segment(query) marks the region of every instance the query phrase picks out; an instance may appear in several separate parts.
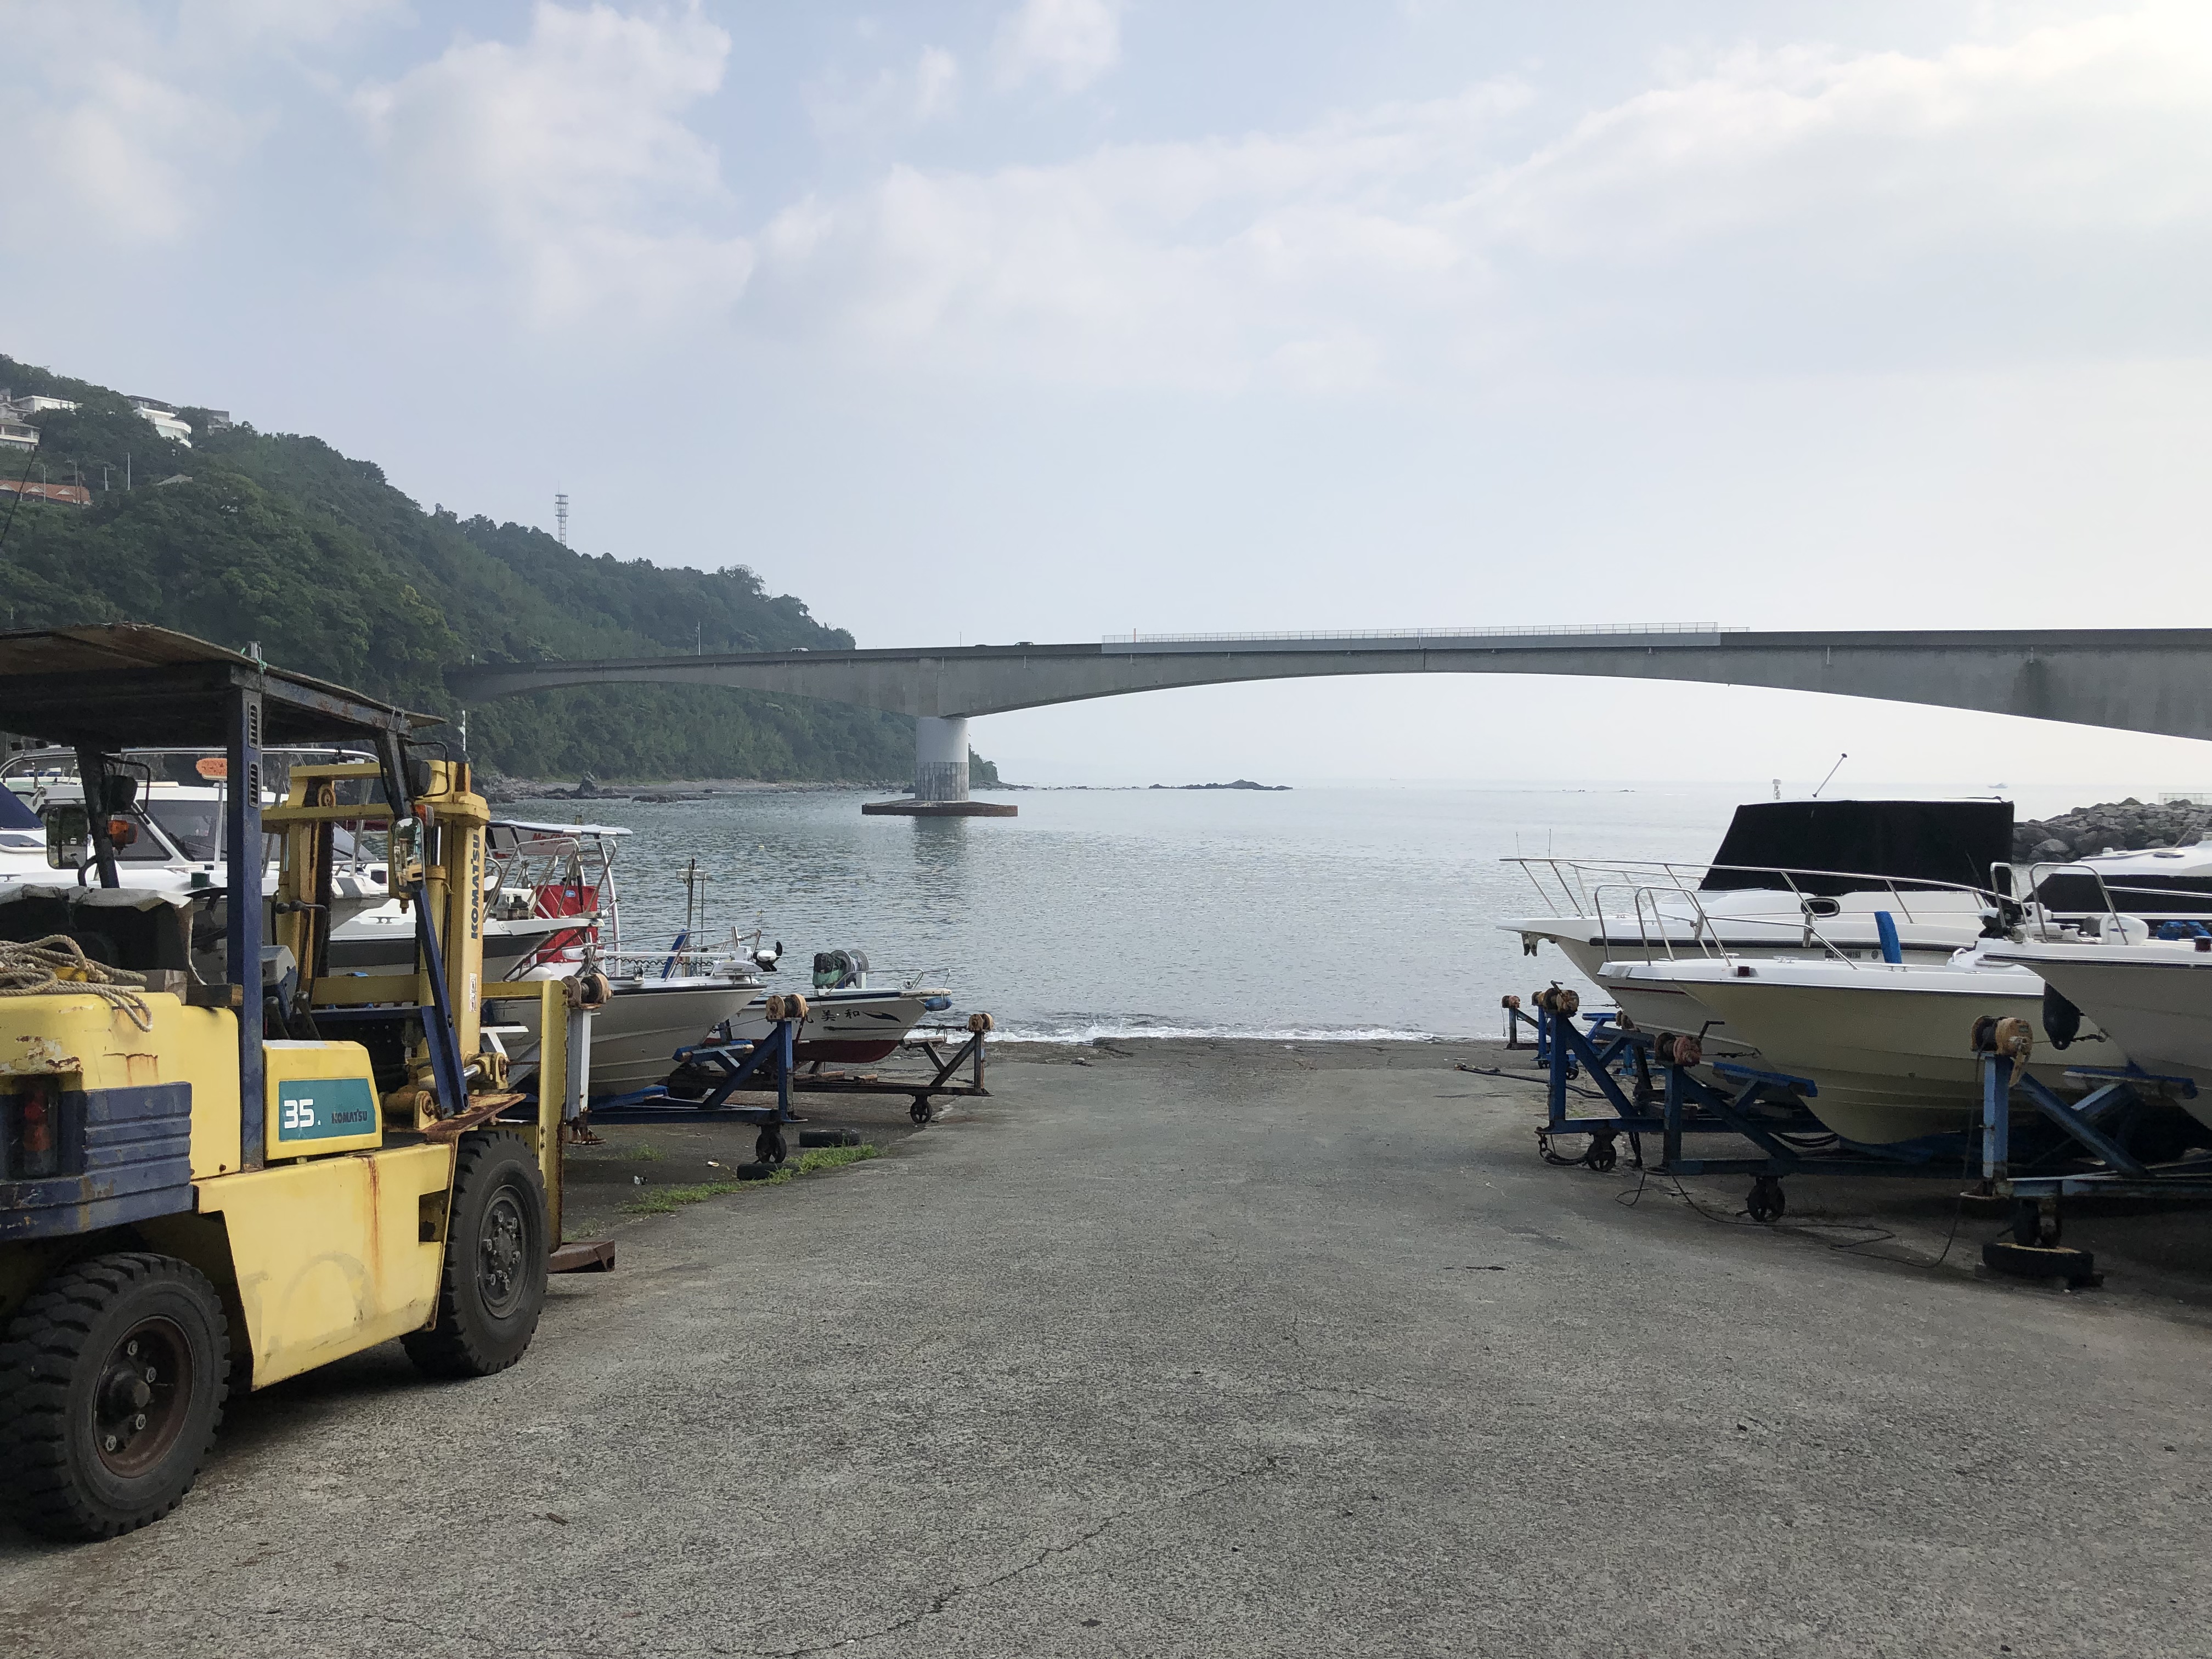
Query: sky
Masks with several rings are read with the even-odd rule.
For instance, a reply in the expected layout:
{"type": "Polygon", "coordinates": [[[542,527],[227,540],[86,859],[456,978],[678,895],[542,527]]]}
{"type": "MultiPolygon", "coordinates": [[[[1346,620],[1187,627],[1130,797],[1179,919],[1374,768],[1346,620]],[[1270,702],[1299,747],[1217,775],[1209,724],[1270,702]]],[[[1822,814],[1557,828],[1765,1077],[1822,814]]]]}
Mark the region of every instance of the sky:
{"type": "MultiPolygon", "coordinates": [[[[2212,6],[1934,0],[1615,0],[1576,4],[984,0],[900,5],[231,0],[0,0],[0,82],[16,166],[0,229],[0,350],[135,393],[212,406],[374,459],[419,501],[550,526],[563,489],[580,549],[704,568],[743,562],[870,646],[1093,639],[1108,633],[1655,622],[1802,628],[2204,624],[2212,610],[2212,6]]],[[[975,746],[1036,781],[1650,779],[1815,781],[1844,752],[1848,779],[2212,790],[2212,745],[1948,711],[1731,688],[1443,675],[1159,693],[978,720],[975,746]]]]}

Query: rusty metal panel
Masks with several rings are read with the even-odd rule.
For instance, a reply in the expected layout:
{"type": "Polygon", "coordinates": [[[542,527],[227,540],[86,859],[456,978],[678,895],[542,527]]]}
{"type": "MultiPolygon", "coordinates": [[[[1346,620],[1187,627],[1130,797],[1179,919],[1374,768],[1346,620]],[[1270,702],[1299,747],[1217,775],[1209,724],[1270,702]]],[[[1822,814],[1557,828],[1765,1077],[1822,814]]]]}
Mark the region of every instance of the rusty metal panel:
{"type": "Polygon", "coordinates": [[[197,1188],[200,1210],[224,1219],[253,1360],[253,1386],[258,1389],[428,1325],[434,1314],[445,1246],[422,1237],[424,1199],[449,1192],[455,1156],[451,1146],[431,1144],[307,1160],[203,1182],[197,1188]]]}

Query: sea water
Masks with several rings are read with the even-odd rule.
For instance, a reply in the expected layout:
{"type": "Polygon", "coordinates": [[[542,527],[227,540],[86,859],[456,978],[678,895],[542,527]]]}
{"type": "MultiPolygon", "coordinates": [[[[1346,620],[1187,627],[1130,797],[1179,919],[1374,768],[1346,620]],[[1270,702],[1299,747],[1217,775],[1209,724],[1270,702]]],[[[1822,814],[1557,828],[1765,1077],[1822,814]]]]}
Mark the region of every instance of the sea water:
{"type": "Polygon", "coordinates": [[[755,791],[665,805],[622,801],[524,803],[501,810],[518,817],[629,827],[615,865],[628,951],[666,947],[684,921],[686,866],[704,874],[709,942],[759,927],[787,951],[775,982],[806,989],[814,952],[842,946],[865,950],[876,978],[920,971],[951,992],[956,1011],[985,1010],[1016,1040],[1200,1035],[1308,1039],[1486,1036],[1502,1030],[1499,997],[1576,975],[1553,948],[1531,961],[1500,921],[1547,909],[1516,855],[1697,860],[1710,857],[1748,786],[1571,788],[1363,786],[1286,791],[1037,790],[989,795],[1019,805],[1016,818],[921,819],[861,816],[862,793],[755,791]]]}

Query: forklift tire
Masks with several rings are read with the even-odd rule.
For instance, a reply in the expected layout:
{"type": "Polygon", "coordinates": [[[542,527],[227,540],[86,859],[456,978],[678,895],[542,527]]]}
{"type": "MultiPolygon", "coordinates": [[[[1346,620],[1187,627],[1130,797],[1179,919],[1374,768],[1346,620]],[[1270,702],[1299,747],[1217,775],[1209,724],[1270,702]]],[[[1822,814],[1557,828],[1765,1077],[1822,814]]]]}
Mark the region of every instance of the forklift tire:
{"type": "Polygon", "coordinates": [[[423,1374],[440,1378],[477,1378],[507,1369],[522,1356],[532,1339],[546,1294],[549,1251],[546,1200],[538,1160],[522,1138],[507,1132],[477,1132],[463,1136],[458,1151],[446,1252],[434,1325],[402,1338],[408,1356],[423,1374]]]}
{"type": "Polygon", "coordinates": [[[222,1418],[229,1359],[226,1316],[216,1291],[198,1270],[181,1261],[149,1252],[101,1255],[66,1267],[49,1277],[20,1308],[0,1341],[0,1484],[7,1511],[29,1531],[56,1540],[100,1540],[137,1529],[171,1512],[190,1489],[222,1418]]]}

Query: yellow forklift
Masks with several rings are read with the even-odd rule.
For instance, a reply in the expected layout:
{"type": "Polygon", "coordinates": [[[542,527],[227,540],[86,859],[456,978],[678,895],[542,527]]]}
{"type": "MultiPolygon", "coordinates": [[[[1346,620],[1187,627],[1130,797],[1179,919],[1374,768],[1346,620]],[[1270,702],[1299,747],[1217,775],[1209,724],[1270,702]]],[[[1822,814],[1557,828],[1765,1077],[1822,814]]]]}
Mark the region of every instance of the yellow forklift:
{"type": "Polygon", "coordinates": [[[585,1018],[579,981],[489,987],[481,982],[487,804],[470,788],[468,765],[416,738],[430,720],[167,629],[125,625],[0,634],[0,726],[76,748],[86,811],[47,821],[51,878],[0,882],[0,1504],[32,1531],[62,1538],[106,1537],[151,1522],[178,1505],[210,1448],[229,1389],[261,1388],[394,1338],[433,1376],[481,1376],[514,1364],[532,1340],[559,1233],[560,1127],[585,1018]],[[200,772],[225,779],[221,856],[212,866],[125,887],[116,854],[130,839],[139,780],[117,757],[127,747],[213,749],[200,772]],[[374,975],[325,972],[331,921],[333,845],[345,825],[382,832],[387,891],[413,916],[415,971],[374,975]],[[478,1024],[485,992],[540,998],[540,1059],[532,1094],[510,1090],[504,1054],[478,1024]],[[285,800],[265,807],[264,747],[330,747],[331,764],[293,766],[285,800]],[[270,842],[281,848],[275,893],[264,890],[270,842]]]}

